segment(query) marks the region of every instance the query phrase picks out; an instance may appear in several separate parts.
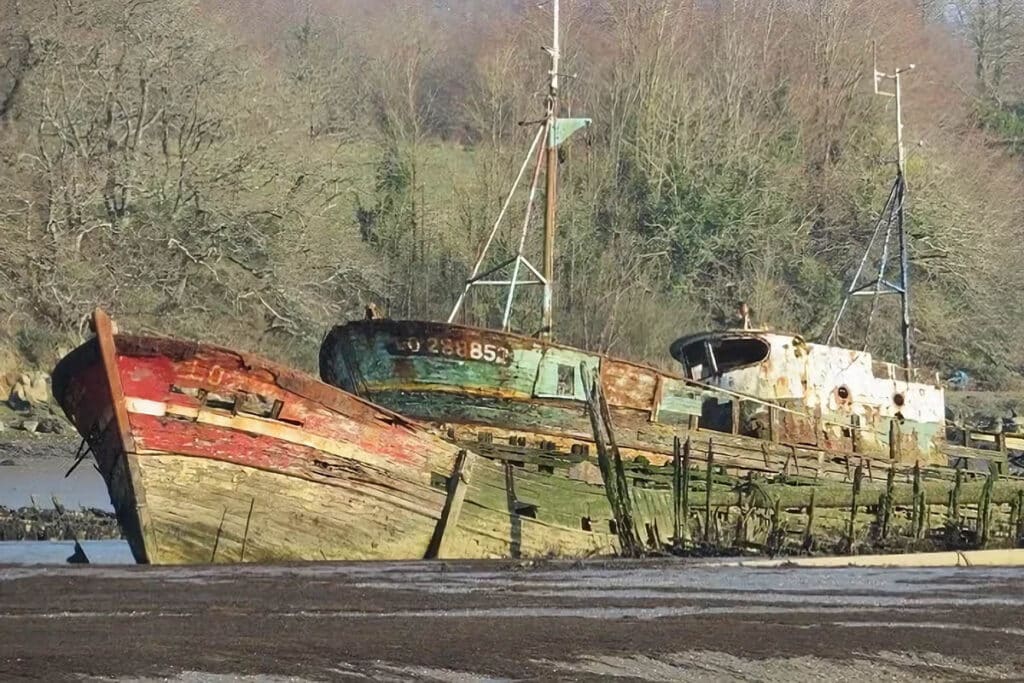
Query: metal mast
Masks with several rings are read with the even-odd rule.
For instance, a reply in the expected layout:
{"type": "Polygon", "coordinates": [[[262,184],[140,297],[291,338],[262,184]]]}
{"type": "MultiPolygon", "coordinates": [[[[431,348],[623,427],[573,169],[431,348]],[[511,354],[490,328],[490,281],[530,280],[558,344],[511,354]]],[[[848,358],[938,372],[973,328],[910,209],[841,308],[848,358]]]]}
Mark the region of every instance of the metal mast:
{"type": "Polygon", "coordinates": [[[560,5],[559,0],[553,0],[553,38],[551,47],[547,49],[551,57],[550,83],[546,111],[546,181],[543,260],[543,278],[544,282],[542,312],[543,318],[541,333],[543,338],[550,339],[553,329],[554,235],[555,237],[558,167],[558,152],[555,130],[557,119],[560,54],[560,5]]]}
{"type": "Polygon", "coordinates": [[[826,343],[833,343],[837,335],[839,324],[853,297],[872,296],[872,304],[865,331],[864,344],[865,349],[880,295],[897,294],[901,301],[901,331],[903,350],[903,365],[909,371],[912,367],[911,329],[909,293],[909,261],[904,212],[906,192],[905,165],[905,153],[903,140],[902,103],[902,75],[914,69],[914,64],[895,70],[891,75],[878,70],[875,58],[873,72],[873,84],[875,95],[895,98],[897,156],[896,160],[897,172],[885,206],[876,223],[875,230],[828,335],[826,343]],[[884,225],[885,234],[875,280],[864,282],[862,278],[874,246],[884,225]],[[895,230],[898,244],[899,280],[896,284],[886,278],[890,259],[890,244],[895,230]],[[882,80],[893,81],[893,92],[884,91],[879,87],[882,80]]]}

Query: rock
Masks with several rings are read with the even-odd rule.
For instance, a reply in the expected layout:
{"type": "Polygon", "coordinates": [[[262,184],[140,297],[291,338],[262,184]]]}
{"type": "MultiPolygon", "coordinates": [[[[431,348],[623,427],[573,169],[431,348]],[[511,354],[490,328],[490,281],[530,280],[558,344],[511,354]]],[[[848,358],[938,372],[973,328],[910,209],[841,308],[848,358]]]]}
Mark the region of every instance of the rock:
{"type": "Polygon", "coordinates": [[[10,391],[7,402],[10,407],[15,410],[27,410],[35,406],[44,406],[50,403],[50,386],[49,377],[45,372],[38,371],[31,373],[22,373],[10,391]]]}
{"type": "Polygon", "coordinates": [[[43,434],[62,434],[65,430],[65,424],[60,419],[53,417],[44,417],[38,420],[37,432],[43,434]]]}
{"type": "Polygon", "coordinates": [[[9,397],[13,388],[18,382],[21,376],[20,373],[13,371],[7,371],[0,374],[0,397],[9,397]]]}
{"type": "Polygon", "coordinates": [[[38,420],[30,419],[26,419],[21,422],[20,427],[22,430],[31,433],[36,433],[40,424],[38,420]]]}
{"type": "Polygon", "coordinates": [[[0,466],[12,466],[16,465],[16,462],[12,459],[6,459],[1,461],[0,462],[0,466]]]}
{"type": "Polygon", "coordinates": [[[6,430],[7,426],[5,422],[1,420],[0,421],[0,433],[2,433],[6,430]]]}
{"type": "Polygon", "coordinates": [[[67,563],[76,564],[89,564],[90,562],[80,544],[76,539],[73,554],[66,559],[67,563]]]}

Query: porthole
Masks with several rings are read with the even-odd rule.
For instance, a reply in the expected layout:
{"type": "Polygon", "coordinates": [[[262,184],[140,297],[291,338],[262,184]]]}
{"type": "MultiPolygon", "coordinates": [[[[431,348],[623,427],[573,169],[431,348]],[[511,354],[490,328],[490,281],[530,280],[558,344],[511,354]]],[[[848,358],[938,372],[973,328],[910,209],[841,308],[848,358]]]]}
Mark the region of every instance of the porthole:
{"type": "Polygon", "coordinates": [[[848,388],[845,385],[838,387],[837,392],[838,397],[842,400],[848,400],[850,397],[850,392],[848,388]]]}
{"type": "Polygon", "coordinates": [[[893,400],[894,404],[898,407],[903,407],[905,403],[905,396],[901,393],[898,392],[894,395],[893,400]]]}

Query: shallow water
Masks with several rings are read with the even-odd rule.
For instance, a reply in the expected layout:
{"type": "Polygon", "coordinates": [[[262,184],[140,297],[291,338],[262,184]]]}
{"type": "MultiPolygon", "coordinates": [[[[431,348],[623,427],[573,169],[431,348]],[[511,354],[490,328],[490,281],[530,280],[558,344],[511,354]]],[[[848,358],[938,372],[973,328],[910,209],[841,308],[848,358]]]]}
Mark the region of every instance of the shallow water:
{"type": "MultiPolygon", "coordinates": [[[[9,564],[40,565],[64,565],[74,551],[74,541],[10,541],[0,543],[0,565],[9,564]]],[[[82,541],[81,546],[92,564],[133,564],[134,560],[127,543],[122,540],[98,540],[96,541],[82,541]]]]}
{"type": "Polygon", "coordinates": [[[0,506],[15,508],[32,505],[34,497],[35,504],[42,508],[53,507],[52,497],[56,497],[67,508],[92,507],[112,511],[108,494],[101,476],[93,469],[91,459],[84,460],[68,477],[64,477],[74,461],[68,458],[14,458],[14,464],[0,466],[0,506]]]}

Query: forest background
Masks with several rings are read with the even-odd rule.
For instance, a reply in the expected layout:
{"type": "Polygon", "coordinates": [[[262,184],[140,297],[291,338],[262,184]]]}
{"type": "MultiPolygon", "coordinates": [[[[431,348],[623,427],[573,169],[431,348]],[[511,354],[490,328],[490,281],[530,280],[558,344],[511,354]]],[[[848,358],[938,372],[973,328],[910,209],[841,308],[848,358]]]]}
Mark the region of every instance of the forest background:
{"type": "MultiPolygon", "coordinates": [[[[0,368],[49,365],[88,335],[88,313],[103,304],[127,330],[193,337],[253,351],[311,370],[324,332],[374,303],[394,317],[446,318],[529,145],[532,129],[516,124],[542,116],[550,27],[549,3],[491,0],[0,0],[0,368]]],[[[555,319],[558,340],[666,366],[668,342],[684,333],[730,321],[739,300],[750,304],[757,323],[819,339],[828,331],[894,178],[893,103],[871,91],[871,43],[877,42],[880,69],[917,64],[905,83],[912,305],[917,362],[944,375],[964,369],[984,388],[1019,388],[1024,372],[1024,267],[1024,0],[563,0],[565,54],[563,111],[595,120],[562,151],[555,319]]],[[[896,300],[881,301],[867,347],[893,361],[900,358],[896,300]]],[[[466,321],[500,325],[499,297],[471,298],[466,321]]],[[[841,344],[863,346],[868,306],[858,306],[840,329],[841,344]]],[[[540,326],[533,293],[519,297],[513,326],[528,333],[540,326]]],[[[514,253],[519,228],[513,220],[499,232],[497,254],[514,253]]],[[[529,255],[539,262],[539,222],[529,255]]]]}

